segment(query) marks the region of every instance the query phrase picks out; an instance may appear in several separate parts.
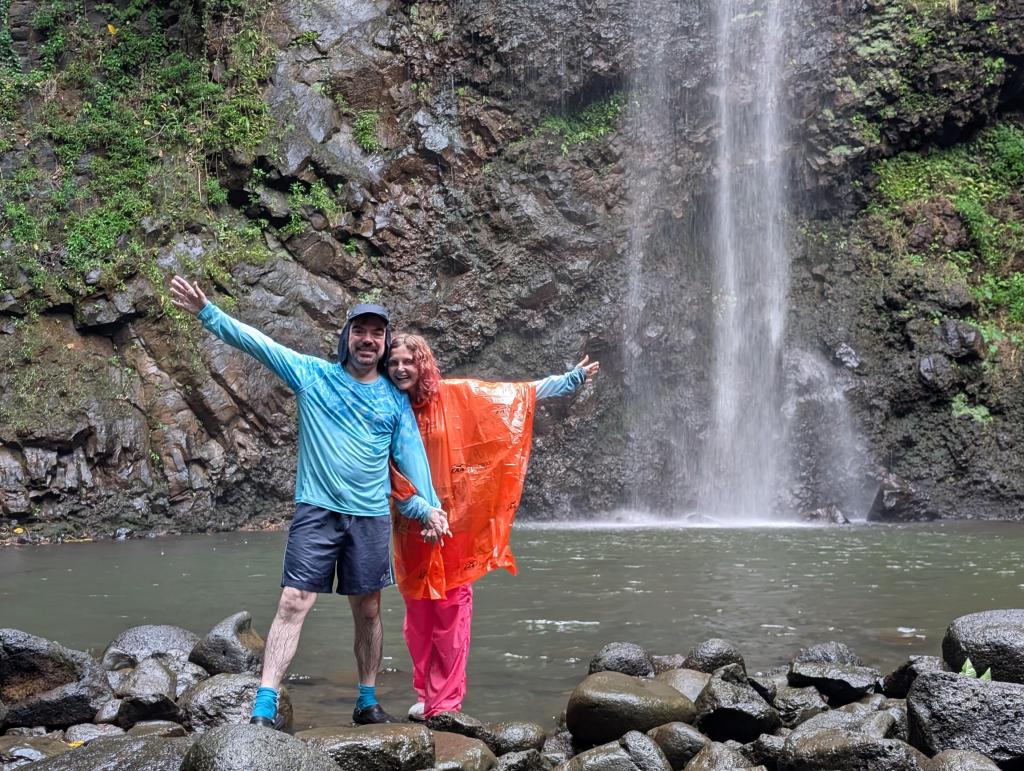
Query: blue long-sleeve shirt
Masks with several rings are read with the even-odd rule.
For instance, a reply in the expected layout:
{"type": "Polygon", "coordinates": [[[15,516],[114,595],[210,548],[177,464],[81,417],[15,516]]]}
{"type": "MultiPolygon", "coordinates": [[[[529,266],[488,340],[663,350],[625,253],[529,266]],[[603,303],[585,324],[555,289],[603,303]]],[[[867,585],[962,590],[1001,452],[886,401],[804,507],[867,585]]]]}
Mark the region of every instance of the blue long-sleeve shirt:
{"type": "Polygon", "coordinates": [[[296,393],[299,416],[298,461],[295,490],[296,501],[351,515],[366,516],[388,516],[390,488],[389,455],[393,457],[400,471],[421,491],[426,491],[423,501],[403,512],[408,517],[425,520],[440,503],[433,487],[422,441],[408,398],[383,376],[370,383],[357,382],[341,365],[290,350],[259,331],[239,322],[209,302],[197,316],[205,328],[223,341],[256,358],[281,378],[296,393]]]}

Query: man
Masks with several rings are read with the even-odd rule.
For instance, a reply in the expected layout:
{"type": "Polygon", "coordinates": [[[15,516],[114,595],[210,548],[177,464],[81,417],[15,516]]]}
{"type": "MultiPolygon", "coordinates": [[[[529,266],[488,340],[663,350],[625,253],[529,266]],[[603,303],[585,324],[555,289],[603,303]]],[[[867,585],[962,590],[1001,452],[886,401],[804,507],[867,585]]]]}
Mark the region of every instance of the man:
{"type": "Polygon", "coordinates": [[[382,374],[390,340],[388,311],[380,305],[359,304],[349,312],[340,338],[338,364],[290,350],[253,328],[240,323],[209,302],[198,285],[174,275],[169,288],[175,306],[197,317],[208,331],[269,367],[297,394],[299,414],[299,444],[295,494],[296,512],[289,530],[278,608],[266,640],[261,683],[250,723],[275,727],[279,685],[296,651],[303,622],[320,592],[332,593],[337,574],[337,592],[348,596],[354,622],[359,694],[352,719],[358,724],[395,722],[376,700],[375,679],[382,660],[382,628],[380,618],[380,590],[394,583],[390,562],[389,455],[417,489],[429,494],[401,508],[404,515],[422,522],[426,533],[438,538],[449,530],[433,487],[422,442],[409,402],[382,374]]]}

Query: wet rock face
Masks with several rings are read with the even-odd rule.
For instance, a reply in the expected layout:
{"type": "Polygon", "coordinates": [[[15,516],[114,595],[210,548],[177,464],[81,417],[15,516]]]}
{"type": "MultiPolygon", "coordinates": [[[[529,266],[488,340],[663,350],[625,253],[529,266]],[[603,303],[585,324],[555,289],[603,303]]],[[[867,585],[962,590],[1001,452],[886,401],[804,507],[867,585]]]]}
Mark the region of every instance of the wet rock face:
{"type": "Polygon", "coordinates": [[[881,676],[880,672],[874,668],[835,664],[794,661],[791,665],[789,675],[790,684],[797,687],[813,686],[828,698],[833,706],[847,704],[872,691],[881,676]]]}
{"type": "Polygon", "coordinates": [[[181,771],[279,771],[283,768],[295,769],[295,771],[337,771],[338,766],[325,753],[311,748],[301,741],[284,733],[256,726],[240,725],[218,727],[201,736],[187,752],[181,765],[181,771]]]}
{"type": "Polygon", "coordinates": [[[295,735],[309,746],[325,753],[341,768],[358,768],[367,771],[403,771],[431,767],[434,763],[434,744],[430,731],[423,726],[407,725],[380,725],[353,727],[322,727],[299,732],[295,735]]]}
{"type": "Polygon", "coordinates": [[[673,722],[651,729],[647,733],[660,748],[673,769],[681,769],[709,743],[709,738],[690,725],[680,722],[673,722]]]}
{"type": "Polygon", "coordinates": [[[951,749],[969,750],[980,752],[1000,765],[1015,764],[1024,760],[1024,734],[1019,730],[1024,712],[1024,686],[1016,683],[986,682],[952,673],[931,672],[922,674],[914,681],[907,698],[910,743],[930,755],[951,749]]]}
{"type": "Polygon", "coordinates": [[[934,656],[912,656],[908,661],[886,676],[883,682],[883,691],[887,697],[898,699],[905,698],[915,678],[924,672],[937,671],[942,671],[944,668],[942,659],[934,656]]]}
{"type": "Polygon", "coordinates": [[[166,771],[180,768],[190,744],[188,739],[115,737],[96,739],[84,747],[56,756],[32,767],[43,771],[166,771]]]}
{"type": "Polygon", "coordinates": [[[126,630],[120,634],[108,645],[102,657],[102,664],[105,669],[114,670],[136,666],[142,661],[156,655],[187,661],[192,650],[199,641],[199,637],[190,631],[170,625],[143,625],[126,630]]]}
{"type": "Polygon", "coordinates": [[[63,727],[91,721],[99,708],[113,696],[102,670],[88,654],[66,648],[56,643],[14,629],[1,629],[0,634],[0,701],[7,706],[6,722],[10,726],[38,726],[63,727]]]}
{"type": "MultiPolygon", "coordinates": [[[[259,678],[250,675],[220,674],[203,681],[186,691],[177,702],[181,723],[191,732],[202,733],[218,726],[247,724],[259,685],[259,678]]],[[[278,713],[286,718],[286,728],[290,727],[292,716],[291,702],[286,689],[281,689],[279,693],[278,713]]]]}
{"type": "Polygon", "coordinates": [[[912,747],[897,740],[881,738],[839,730],[820,730],[789,737],[786,741],[786,758],[779,767],[796,771],[820,771],[837,768],[861,768],[890,769],[894,771],[925,771],[928,767],[928,758],[912,747]]]}
{"type": "Polygon", "coordinates": [[[733,682],[715,675],[709,682],[698,698],[695,704],[697,712],[694,726],[714,741],[734,740],[743,743],[752,741],[762,733],[771,733],[783,724],[779,713],[770,705],[749,685],[733,682]]]}
{"type": "Polygon", "coordinates": [[[979,675],[990,669],[994,680],[1024,684],[1024,610],[1017,609],[984,611],[960,617],[949,626],[942,641],[943,658],[947,666],[955,672],[960,671],[966,659],[970,658],[975,669],[979,675]]]}

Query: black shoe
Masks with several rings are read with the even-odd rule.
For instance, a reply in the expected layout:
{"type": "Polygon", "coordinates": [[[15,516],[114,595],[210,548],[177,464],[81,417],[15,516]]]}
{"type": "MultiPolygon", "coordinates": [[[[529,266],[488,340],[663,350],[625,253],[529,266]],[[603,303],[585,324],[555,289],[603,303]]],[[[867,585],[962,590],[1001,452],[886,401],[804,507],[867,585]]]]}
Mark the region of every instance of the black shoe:
{"type": "Polygon", "coordinates": [[[285,723],[285,719],[283,715],[278,713],[273,720],[264,717],[252,716],[249,721],[249,724],[265,727],[280,731],[283,730],[285,723]]]}
{"type": "Polygon", "coordinates": [[[378,704],[373,705],[362,709],[353,710],[353,722],[358,725],[378,724],[389,723],[397,723],[399,721],[388,713],[378,704]]]}

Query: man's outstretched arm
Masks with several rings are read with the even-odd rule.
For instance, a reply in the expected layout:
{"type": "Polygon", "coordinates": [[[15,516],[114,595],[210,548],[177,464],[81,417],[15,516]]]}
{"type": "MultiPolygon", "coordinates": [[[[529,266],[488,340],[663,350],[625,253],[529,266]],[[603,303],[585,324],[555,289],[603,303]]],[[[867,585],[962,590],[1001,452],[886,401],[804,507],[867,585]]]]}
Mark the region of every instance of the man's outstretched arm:
{"type": "Polygon", "coordinates": [[[305,384],[307,368],[305,364],[306,360],[312,358],[294,351],[278,343],[258,330],[242,323],[225,313],[208,300],[198,284],[176,275],[172,279],[169,286],[172,304],[198,318],[206,329],[228,344],[251,355],[269,368],[298,393],[305,384]]]}

